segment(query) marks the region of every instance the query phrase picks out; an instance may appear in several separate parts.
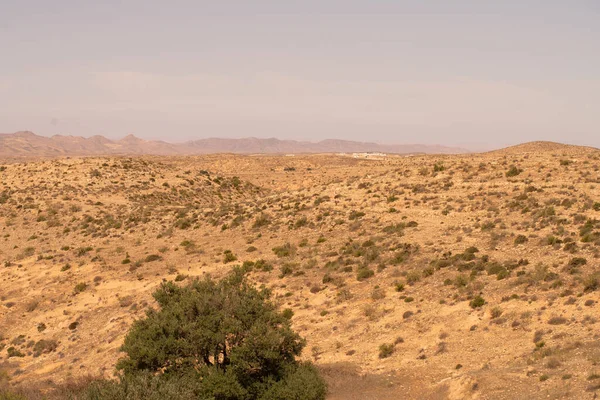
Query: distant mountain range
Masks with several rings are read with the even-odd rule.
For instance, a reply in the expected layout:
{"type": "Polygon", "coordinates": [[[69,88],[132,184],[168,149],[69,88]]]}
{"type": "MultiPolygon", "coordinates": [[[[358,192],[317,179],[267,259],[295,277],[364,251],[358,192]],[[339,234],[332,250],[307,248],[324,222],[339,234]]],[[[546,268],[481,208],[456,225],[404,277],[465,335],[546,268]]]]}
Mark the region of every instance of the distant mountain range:
{"type": "Polygon", "coordinates": [[[10,134],[0,134],[0,157],[43,157],[66,156],[119,155],[193,155],[217,153],[260,154],[318,153],[340,153],[373,152],[404,154],[424,153],[429,154],[451,154],[470,153],[466,149],[434,145],[411,144],[407,145],[385,145],[374,143],[329,139],[318,142],[312,142],[288,140],[251,138],[234,139],[210,138],[179,143],[145,140],[129,135],[119,140],[110,140],[102,136],[82,137],[57,135],[50,137],[40,136],[28,131],[23,131],[10,134]]]}

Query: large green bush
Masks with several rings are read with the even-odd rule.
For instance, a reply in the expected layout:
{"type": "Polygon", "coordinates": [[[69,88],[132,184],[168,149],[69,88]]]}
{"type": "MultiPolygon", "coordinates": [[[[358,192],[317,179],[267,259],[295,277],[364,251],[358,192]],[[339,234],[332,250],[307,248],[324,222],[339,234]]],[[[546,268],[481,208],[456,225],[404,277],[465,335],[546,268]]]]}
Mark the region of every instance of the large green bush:
{"type": "Polygon", "coordinates": [[[170,282],[164,283],[154,294],[160,309],[148,311],[146,318],[136,321],[126,337],[122,348],[128,355],[117,364],[117,369],[122,371],[121,380],[97,382],[89,387],[85,397],[89,399],[263,399],[267,400],[284,399],[313,400],[325,398],[326,385],[312,365],[297,362],[296,357],[302,350],[306,342],[291,329],[290,322],[269,300],[270,294],[267,290],[258,290],[247,282],[241,269],[237,268],[220,282],[211,279],[195,280],[182,287],[170,282]]]}

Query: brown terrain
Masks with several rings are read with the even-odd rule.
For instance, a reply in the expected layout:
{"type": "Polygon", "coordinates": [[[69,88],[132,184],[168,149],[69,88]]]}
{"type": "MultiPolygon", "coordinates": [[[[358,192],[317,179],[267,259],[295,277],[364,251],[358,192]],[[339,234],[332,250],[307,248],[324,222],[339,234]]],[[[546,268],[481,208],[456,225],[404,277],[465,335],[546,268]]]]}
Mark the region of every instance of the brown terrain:
{"type": "Polygon", "coordinates": [[[385,145],[352,141],[327,139],[316,143],[289,140],[249,138],[233,139],[210,138],[174,144],[161,141],[144,140],[131,135],[115,142],[102,136],[85,137],[56,135],[51,137],[40,136],[27,131],[10,134],[0,134],[0,158],[18,158],[41,157],[111,155],[190,155],[224,153],[249,154],[322,153],[361,152],[379,152],[401,154],[429,153],[434,154],[449,154],[470,153],[466,149],[433,145],[385,145]]]}
{"type": "MultiPolygon", "coordinates": [[[[0,379],[4,384],[46,387],[86,375],[112,377],[122,341],[132,322],[154,304],[150,294],[164,280],[185,281],[206,274],[221,278],[234,265],[245,264],[252,282],[272,288],[276,303],[293,310],[293,327],[309,342],[302,356],[315,362],[329,382],[330,399],[594,399],[600,391],[600,150],[548,143],[531,143],[485,154],[394,156],[366,160],[337,155],[248,155],[67,157],[0,163],[0,379]]],[[[2,137],[1,154],[6,154],[6,140],[25,148],[28,133],[2,137]]],[[[122,144],[98,137],[84,140],[76,151],[86,152],[89,140],[103,148],[122,144]]],[[[71,147],[59,147],[60,138],[52,138],[58,156],[69,154],[71,147]]]]}

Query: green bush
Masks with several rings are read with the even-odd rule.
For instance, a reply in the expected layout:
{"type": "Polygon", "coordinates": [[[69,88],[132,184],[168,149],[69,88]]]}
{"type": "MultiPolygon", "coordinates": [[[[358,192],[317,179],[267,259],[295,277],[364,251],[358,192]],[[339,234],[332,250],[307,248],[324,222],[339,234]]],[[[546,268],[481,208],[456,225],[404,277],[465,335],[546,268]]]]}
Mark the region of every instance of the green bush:
{"type": "Polygon", "coordinates": [[[517,245],[525,243],[528,241],[528,238],[524,235],[521,234],[517,236],[514,241],[514,244],[517,245]]]}
{"type": "Polygon", "coordinates": [[[224,253],[223,259],[223,263],[228,264],[226,263],[232,262],[237,260],[237,256],[234,255],[231,250],[225,250],[224,253]]]}
{"type": "Polygon", "coordinates": [[[45,353],[49,353],[55,351],[58,346],[57,342],[53,340],[41,340],[37,342],[36,342],[33,348],[34,356],[35,357],[45,353]]]}
{"type": "Polygon", "coordinates": [[[379,347],[379,358],[381,359],[389,357],[394,353],[395,347],[393,344],[381,344],[379,347]]]}
{"type": "Polygon", "coordinates": [[[153,295],[161,309],[148,311],[146,317],[135,322],[126,337],[122,349],[128,355],[117,363],[117,369],[123,371],[120,380],[94,382],[86,391],[85,399],[135,399],[145,400],[197,398],[216,399],[293,399],[310,400],[325,399],[327,385],[312,365],[298,362],[295,357],[299,355],[306,342],[291,329],[289,313],[281,313],[270,300],[270,292],[265,289],[259,290],[247,282],[241,268],[234,268],[233,272],[221,281],[213,281],[209,276],[202,280],[194,280],[182,288],[172,282],[163,283],[153,295]]]}
{"type": "Polygon", "coordinates": [[[510,167],[510,168],[506,173],[506,177],[513,177],[518,175],[524,171],[521,169],[520,169],[514,165],[510,167]]]}
{"type": "Polygon", "coordinates": [[[469,306],[474,309],[482,307],[486,302],[485,301],[481,296],[477,296],[471,300],[469,306]]]}
{"type": "Polygon", "coordinates": [[[254,267],[255,270],[259,270],[264,272],[268,272],[273,270],[273,266],[269,263],[267,262],[263,259],[260,259],[255,262],[254,267]]]}
{"type": "Polygon", "coordinates": [[[157,260],[162,260],[162,257],[156,254],[150,254],[152,255],[148,255],[144,260],[144,262],[148,263],[150,262],[159,261],[157,260]]]}
{"type": "Polygon", "coordinates": [[[74,294],[77,294],[82,292],[86,290],[88,287],[87,283],[83,282],[79,282],[74,288],[74,294]]]}
{"type": "Polygon", "coordinates": [[[8,348],[7,349],[7,358],[16,357],[23,357],[26,355],[24,354],[16,348],[12,346],[8,348]]]}
{"type": "Polygon", "coordinates": [[[362,281],[374,276],[374,271],[368,268],[359,268],[357,272],[357,279],[358,281],[362,281]]]}
{"type": "Polygon", "coordinates": [[[354,210],[350,212],[348,220],[355,220],[363,217],[364,215],[365,217],[365,213],[361,211],[356,211],[354,210]]]}

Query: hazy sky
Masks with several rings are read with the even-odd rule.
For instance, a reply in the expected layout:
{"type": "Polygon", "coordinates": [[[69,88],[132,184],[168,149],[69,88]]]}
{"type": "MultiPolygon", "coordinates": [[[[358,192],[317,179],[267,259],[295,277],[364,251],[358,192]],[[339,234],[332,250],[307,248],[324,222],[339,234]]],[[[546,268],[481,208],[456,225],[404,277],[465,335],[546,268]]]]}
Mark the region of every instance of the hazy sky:
{"type": "Polygon", "coordinates": [[[337,138],[388,143],[412,143],[495,146],[539,139],[600,146],[600,0],[413,0],[238,0],[189,1],[139,0],[0,0],[0,132],[31,130],[39,134],[103,135],[115,139],[131,133],[144,138],[177,141],[207,137],[271,137],[311,140],[337,138]]]}

